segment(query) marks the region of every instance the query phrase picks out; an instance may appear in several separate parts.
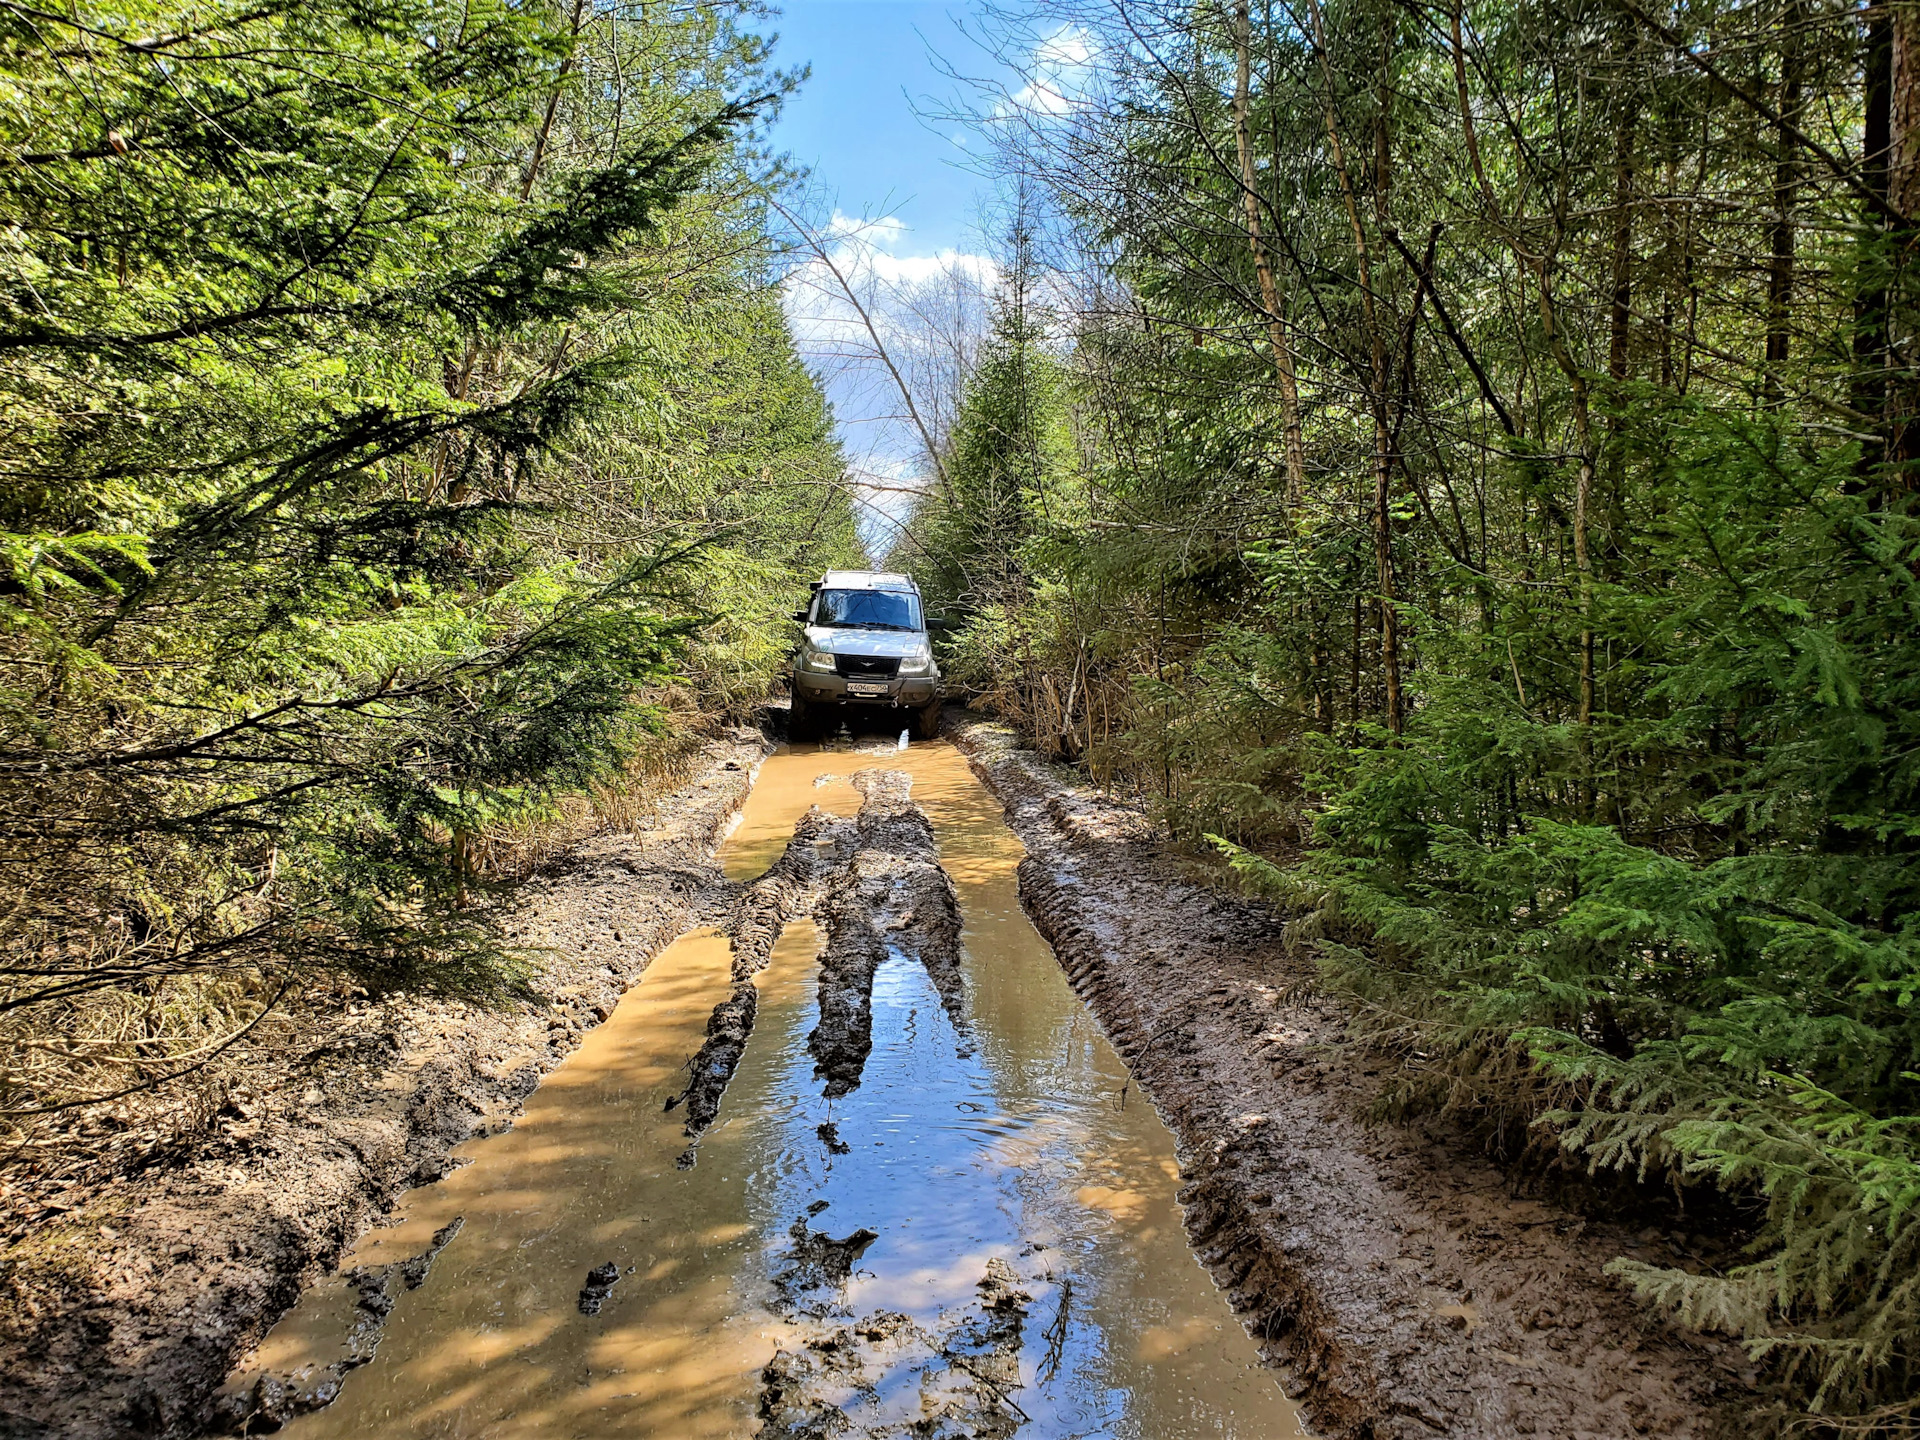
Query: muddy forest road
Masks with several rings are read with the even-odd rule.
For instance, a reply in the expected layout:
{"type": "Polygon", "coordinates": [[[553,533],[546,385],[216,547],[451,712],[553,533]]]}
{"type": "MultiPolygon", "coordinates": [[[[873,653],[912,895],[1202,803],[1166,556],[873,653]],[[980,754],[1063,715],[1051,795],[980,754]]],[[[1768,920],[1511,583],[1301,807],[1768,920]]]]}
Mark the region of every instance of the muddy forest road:
{"type": "Polygon", "coordinates": [[[391,1041],[357,1072],[229,1125],[163,1187],[105,1184],[94,1292],[52,1307],[0,1356],[1,1433],[85,1436],[281,1430],[291,1436],[920,1436],[1331,1437],[1708,1435],[1747,1383],[1737,1352],[1651,1326],[1599,1273],[1615,1254],[1684,1254],[1684,1234],[1617,1231],[1513,1194],[1508,1180],[1448,1134],[1359,1123],[1376,1077],[1330,1007],[1301,1000],[1304,962],[1282,950],[1278,915],[1182,879],[1141,817],[1041,763],[997,727],[959,715],[945,740],[902,748],[882,737],[774,750],[743,737],[673,803],[655,833],[597,841],[528,890],[522,934],[568,957],[548,979],[552,1007],[510,1017],[419,1005],[368,1021],[391,1041]]]}

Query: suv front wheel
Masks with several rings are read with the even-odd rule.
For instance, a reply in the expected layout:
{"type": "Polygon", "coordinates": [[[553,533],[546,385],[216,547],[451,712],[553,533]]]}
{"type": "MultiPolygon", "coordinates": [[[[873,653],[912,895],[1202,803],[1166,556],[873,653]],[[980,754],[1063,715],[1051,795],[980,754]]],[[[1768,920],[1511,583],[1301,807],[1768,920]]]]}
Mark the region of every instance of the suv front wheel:
{"type": "Polygon", "coordinates": [[[938,697],[914,712],[911,728],[913,737],[917,739],[928,740],[938,737],[942,712],[942,700],[938,697]]]}

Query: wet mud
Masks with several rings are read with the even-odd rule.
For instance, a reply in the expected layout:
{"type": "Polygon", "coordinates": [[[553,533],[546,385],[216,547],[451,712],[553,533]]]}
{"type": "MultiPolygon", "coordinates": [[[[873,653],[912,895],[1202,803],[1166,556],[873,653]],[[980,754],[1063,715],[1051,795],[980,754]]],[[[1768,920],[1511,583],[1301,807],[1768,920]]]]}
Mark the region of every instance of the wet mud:
{"type": "Polygon", "coordinates": [[[890,744],[775,755],[718,860],[727,878],[696,910],[706,925],[668,946],[585,1044],[532,1094],[513,1128],[462,1145],[443,1181],[416,1191],[236,1369],[226,1394],[246,1399],[308,1383],[339,1359],[355,1322],[352,1276],[420,1256],[455,1216],[464,1223],[418,1289],[398,1296],[371,1361],[353,1368],[329,1407],[293,1414],[286,1433],[301,1440],[401,1429],[416,1436],[1109,1436],[1138,1440],[1263,1439],[1304,1434],[1292,1408],[1180,1234],[1173,1142],[1079,1003],[1017,901],[1019,845],[957,751],[941,742],[899,751],[890,744]]]}
{"type": "MultiPolygon", "coordinates": [[[[689,779],[632,830],[586,841],[510,897],[507,930],[544,957],[536,997],[502,1008],[402,994],[370,998],[323,990],[292,1011],[285,1030],[213,1114],[174,1135],[152,1138],[106,1125],[92,1147],[49,1169],[29,1154],[10,1157],[0,1197],[0,1434],[87,1440],[197,1435],[216,1422],[216,1393],[236,1361],[298,1297],[330,1273],[348,1247],[403,1194],[458,1170],[454,1147],[511,1126],[528,1096],[604,1019],[654,956],[731,892],[714,859],[771,744],[757,729],[712,741],[689,779]]],[[[340,1298],[351,1327],[367,1318],[350,1289],[340,1298]]],[[[402,1258],[430,1248],[431,1229],[402,1258]]]]}
{"type": "Polygon", "coordinates": [[[785,1313],[822,1317],[840,1299],[860,1257],[879,1236],[876,1231],[862,1227],[839,1239],[811,1228],[809,1217],[827,1207],[816,1201],[807,1214],[796,1219],[789,1231],[791,1243],[772,1279],[775,1291],[774,1308],[785,1313]]]}
{"type": "Polygon", "coordinates": [[[822,910],[828,942],[820,961],[818,1022],[808,1038],[808,1049],[815,1062],[814,1075],[825,1079],[827,1098],[842,1097],[858,1087],[872,1048],[872,991],[877,970],[888,958],[887,925],[899,917],[892,913],[893,888],[884,859],[864,850],[833,889],[822,910]]]}
{"type": "Polygon", "coordinates": [[[1100,796],[1025,750],[1003,728],[961,715],[949,728],[1027,849],[1019,874],[1022,903],[1181,1145],[1183,1215],[1191,1243],[1264,1351],[1282,1365],[1317,1434],[1329,1437],[1546,1436],[1576,1440],[1723,1435],[1753,1398],[1751,1366],[1734,1346],[1654,1322],[1601,1272],[1615,1255],[1686,1257],[1685,1233],[1624,1230],[1522,1195],[1470,1139],[1443,1125],[1379,1126],[1363,1123],[1387,1068],[1347,1035],[1337,1006],[1313,995],[1311,961],[1282,943],[1284,916],[1186,879],[1138,811],[1100,796]]]}
{"type": "Polygon", "coordinates": [[[828,1098],[844,1097],[859,1085],[872,1045],[872,989],[878,969],[892,956],[905,956],[923,966],[960,1041],[962,1058],[972,1054],[965,988],[961,972],[960,921],[954,884],[939,863],[938,845],[930,820],[910,799],[912,777],[899,770],[863,770],[852,781],[863,797],[857,819],[857,846],[846,868],[831,880],[824,906],[828,943],[821,960],[819,1022],[808,1042],[828,1098]]]}
{"type": "MultiPolygon", "coordinates": [[[[811,909],[823,879],[844,870],[855,842],[856,828],[814,806],[797,822],[792,839],[766,873],[744,888],[733,901],[731,918],[724,928],[731,942],[733,991],[713,1010],[702,1045],[689,1064],[686,1089],[666,1102],[668,1110],[685,1103],[685,1134],[694,1140],[713,1124],[722,1098],[744,1052],[757,1015],[758,992],[752,978],[765,969],[783,929],[795,916],[811,909]]],[[[691,1165],[698,1155],[691,1149],[682,1157],[691,1165]]]]}
{"type": "Polygon", "coordinates": [[[616,1262],[606,1261],[589,1271],[578,1298],[578,1313],[589,1317],[598,1315],[623,1273],[616,1262]]]}

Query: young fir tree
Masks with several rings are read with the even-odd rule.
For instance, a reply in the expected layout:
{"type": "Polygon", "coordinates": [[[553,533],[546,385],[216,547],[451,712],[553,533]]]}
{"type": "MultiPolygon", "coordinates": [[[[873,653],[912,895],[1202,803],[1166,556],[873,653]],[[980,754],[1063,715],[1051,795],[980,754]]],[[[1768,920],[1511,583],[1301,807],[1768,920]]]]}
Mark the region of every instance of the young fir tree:
{"type": "Polygon", "coordinates": [[[936,608],[950,608],[957,617],[1004,616],[1020,607],[1028,596],[1025,551],[1046,526],[1050,495],[1065,473],[1070,457],[1064,366],[1051,350],[1033,300],[1033,268],[1024,234],[1016,231],[1014,264],[994,302],[991,328],[967,381],[946,445],[935,493],[915,523],[915,543],[923,584],[936,608]]]}
{"type": "MultiPolygon", "coordinates": [[[[699,476],[709,495],[776,472],[811,499],[837,466],[820,401],[743,255],[755,221],[704,199],[701,183],[783,82],[765,73],[764,53],[703,10],[657,24],[622,9],[376,0],[355,6],[150,5],[0,17],[10,164],[0,190],[10,241],[0,262],[0,553],[0,872],[14,901],[0,930],[0,1012],[13,1035],[89,1032],[94,1020],[142,1045],[138,1059],[48,1069],[45,1047],[9,1049],[0,1108],[19,1116],[151,1075],[177,1039],[169,1016],[245,1019],[303,967],[326,966],[373,982],[498,992],[525,971],[472,900],[477,835],[547,814],[556,796],[614,775],[651,718],[639,698],[679,672],[702,598],[673,568],[723,535],[676,522],[708,504],[684,489],[658,503],[634,485],[647,440],[609,417],[738,403],[772,379],[778,400],[744,426],[702,425],[716,456],[699,476]],[[591,485],[643,519],[607,546],[591,485]],[[744,316],[763,353],[727,361],[713,334],[744,316]],[[613,126],[576,124],[575,91],[622,110],[613,126]],[[715,261],[662,260],[660,246],[698,233],[715,261]],[[621,81],[621,48],[659,62],[621,81]]],[[[851,534],[844,504],[813,512],[831,552],[851,534]]]]}

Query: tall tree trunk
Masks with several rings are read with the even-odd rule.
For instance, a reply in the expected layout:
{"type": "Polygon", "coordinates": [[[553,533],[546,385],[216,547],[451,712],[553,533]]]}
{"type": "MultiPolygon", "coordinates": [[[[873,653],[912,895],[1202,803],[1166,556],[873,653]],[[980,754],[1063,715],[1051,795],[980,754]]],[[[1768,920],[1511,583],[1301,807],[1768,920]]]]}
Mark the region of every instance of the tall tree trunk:
{"type": "MultiPolygon", "coordinates": [[[[551,138],[562,88],[574,65],[574,52],[570,49],[556,74],[553,88],[550,92],[523,180],[520,197],[523,202],[529,199],[533,191],[551,138]]],[[[576,48],[587,11],[587,0],[574,0],[570,23],[570,36],[576,48]]]]}
{"type": "Polygon", "coordinates": [[[1912,274],[1916,216],[1920,216],[1920,0],[1894,0],[1885,6],[1889,13],[1887,106],[1888,112],[1886,195],[1897,218],[1888,262],[1890,271],[1885,317],[1887,388],[1885,428],[1888,458],[1896,469],[1886,481],[1902,494],[1915,489],[1914,462],[1920,459],[1920,385],[1914,380],[1916,361],[1920,359],[1920,325],[1916,321],[1912,274]]]}
{"type": "MultiPolygon", "coordinates": [[[[1887,292],[1878,257],[1869,257],[1864,269],[1869,278],[1854,298],[1852,406],[1872,418],[1881,439],[1879,454],[1863,451],[1855,484],[1860,490],[1878,490],[1880,468],[1889,457],[1886,435],[1887,292]]],[[[1874,195],[1886,198],[1891,144],[1892,22],[1888,0],[1878,0],[1869,7],[1864,73],[1863,182],[1874,195]]],[[[1886,223],[1882,213],[1869,207],[1862,224],[1868,235],[1881,231],[1886,223]]]]}
{"type": "MultiPolygon", "coordinates": [[[[1629,89],[1618,98],[1615,149],[1614,223],[1611,237],[1608,378],[1618,388],[1631,374],[1632,307],[1634,290],[1634,251],[1636,140],[1634,117],[1636,96],[1629,89]]],[[[1608,421],[1605,467],[1606,538],[1602,550],[1609,578],[1616,575],[1625,537],[1625,457],[1619,419],[1608,421]]],[[[1583,653],[1591,650],[1591,636],[1583,644],[1583,653]]]]}
{"type": "Polygon", "coordinates": [[[1566,342],[1552,288],[1551,260],[1542,257],[1537,270],[1542,325],[1551,354],[1568,383],[1578,456],[1574,499],[1573,540],[1580,630],[1578,664],[1579,676],[1577,715],[1583,809],[1591,809],[1593,798],[1591,729],[1595,707],[1594,646],[1594,577],[1589,540],[1590,507],[1595,467],[1595,455],[1588,382],[1566,342]]]}
{"type": "MultiPolygon", "coordinates": [[[[1796,253],[1796,208],[1800,175],[1800,159],[1796,134],[1783,126],[1778,137],[1774,192],[1774,220],[1770,232],[1765,390],[1769,405],[1776,407],[1785,401],[1781,370],[1790,357],[1789,321],[1795,277],[1796,253]]],[[[1804,66],[1801,30],[1804,18],[1801,0],[1786,0],[1782,15],[1782,69],[1778,111],[1793,127],[1798,125],[1804,86],[1804,66]]]]}
{"type": "MultiPolygon", "coordinates": [[[[1370,245],[1341,138],[1336,106],[1337,91],[1326,46],[1319,0],[1308,0],[1311,34],[1324,86],[1324,121],[1331,159],[1352,231],[1362,312],[1370,341],[1370,405],[1373,421],[1373,490],[1371,524],[1379,596],[1380,656],[1386,693],[1386,718],[1390,732],[1400,734],[1405,723],[1400,669],[1398,613],[1393,560],[1390,495],[1392,427],[1388,418],[1388,361],[1383,322],[1375,299],[1370,245]]],[[[1383,225],[1388,180],[1386,118],[1382,112],[1376,132],[1376,206],[1383,225]]]]}
{"type": "Polygon", "coordinates": [[[1631,117],[1623,114],[1616,130],[1614,223],[1611,241],[1608,374],[1614,380],[1624,380],[1628,373],[1632,293],[1632,242],[1634,174],[1633,131],[1631,117]]]}
{"type": "Polygon", "coordinates": [[[1236,52],[1236,84],[1233,109],[1241,191],[1246,228],[1260,290],[1267,332],[1280,389],[1285,446],[1289,524],[1293,524],[1305,492],[1304,447],[1295,364],[1280,303],[1271,260],[1263,240],[1257,177],[1250,134],[1251,26],[1249,0],[1235,0],[1234,29],[1236,52]]]}
{"type": "Polygon", "coordinates": [[[1920,210],[1920,4],[1913,0],[1882,0],[1891,22],[1889,39],[1887,196],[1895,213],[1910,222],[1920,210]]]}

